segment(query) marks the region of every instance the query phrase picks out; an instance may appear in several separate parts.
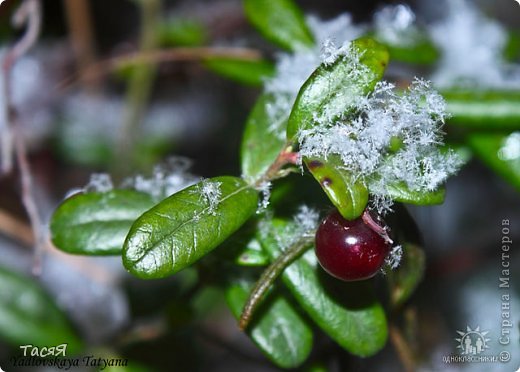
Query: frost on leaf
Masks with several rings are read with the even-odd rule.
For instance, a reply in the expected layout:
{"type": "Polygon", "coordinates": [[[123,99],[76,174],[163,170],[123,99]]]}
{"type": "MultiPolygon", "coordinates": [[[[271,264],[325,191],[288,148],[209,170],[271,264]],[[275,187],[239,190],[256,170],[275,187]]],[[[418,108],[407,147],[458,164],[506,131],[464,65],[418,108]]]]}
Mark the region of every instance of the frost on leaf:
{"type": "Polygon", "coordinates": [[[199,178],[191,174],[189,170],[191,166],[191,160],[181,157],[170,157],[164,162],[155,166],[152,173],[149,177],[138,175],[125,179],[122,184],[122,187],[135,189],[135,190],[149,194],[157,201],[161,200],[181,190],[198,182],[199,178]]]}
{"type": "Polygon", "coordinates": [[[278,55],[275,76],[265,81],[265,91],[275,96],[275,101],[266,108],[270,119],[271,125],[269,129],[281,138],[285,138],[285,130],[284,125],[289,115],[300,88],[318,66],[324,61],[332,63],[335,58],[346,51],[348,43],[361,35],[364,29],[353,25],[350,14],[343,14],[334,19],[327,21],[322,21],[313,16],[308,17],[307,21],[316,41],[315,47],[298,51],[292,54],[282,53],[278,55]]]}
{"type": "MultiPolygon", "coordinates": [[[[284,251],[303,237],[308,236],[314,236],[314,234],[319,222],[319,213],[314,209],[310,208],[306,205],[302,205],[298,209],[297,213],[293,217],[293,221],[287,224],[282,233],[275,236],[278,246],[284,251]]],[[[261,236],[264,238],[273,232],[269,229],[273,226],[267,217],[266,219],[262,220],[259,226],[261,236]]]]}
{"type": "Polygon", "coordinates": [[[373,196],[372,205],[381,213],[389,209],[392,203],[387,186],[399,182],[404,183],[410,190],[424,192],[435,190],[452,174],[459,168],[461,162],[454,152],[441,153],[438,146],[442,144],[442,132],[441,127],[446,117],[444,99],[432,89],[427,81],[416,79],[405,93],[399,95],[392,84],[385,82],[378,83],[372,94],[367,97],[360,97],[355,108],[359,114],[356,118],[321,124],[301,131],[298,136],[301,156],[312,158],[327,158],[333,154],[341,159],[341,167],[366,184],[373,196]]]}
{"type": "Polygon", "coordinates": [[[222,183],[217,181],[213,181],[206,179],[201,182],[196,192],[200,195],[200,199],[203,203],[207,204],[207,213],[212,215],[216,215],[216,210],[221,199],[221,187],[222,183]]]}
{"type": "Polygon", "coordinates": [[[262,198],[258,200],[260,201],[259,202],[257,210],[257,214],[259,214],[265,211],[270,203],[270,200],[272,184],[271,182],[263,181],[257,188],[257,190],[262,194],[262,198]]]}
{"type": "Polygon", "coordinates": [[[393,247],[388,256],[385,260],[386,265],[392,269],[392,270],[396,269],[399,265],[401,261],[403,253],[403,250],[401,245],[396,245],[398,246],[393,247]]]}
{"type": "Polygon", "coordinates": [[[103,173],[93,173],[90,177],[88,184],[84,188],[84,192],[98,192],[102,193],[111,191],[114,188],[112,180],[109,174],[103,173]]]}

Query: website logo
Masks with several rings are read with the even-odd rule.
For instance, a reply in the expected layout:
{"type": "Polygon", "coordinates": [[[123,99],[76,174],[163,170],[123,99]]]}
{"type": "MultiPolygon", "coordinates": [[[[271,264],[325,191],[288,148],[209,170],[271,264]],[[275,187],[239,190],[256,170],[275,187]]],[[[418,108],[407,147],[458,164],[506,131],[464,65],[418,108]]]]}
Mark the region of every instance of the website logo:
{"type": "Polygon", "coordinates": [[[487,343],[491,340],[485,336],[490,332],[488,331],[481,331],[479,325],[472,331],[471,327],[467,326],[466,331],[456,331],[462,337],[454,339],[460,344],[457,347],[462,355],[479,355],[489,347],[487,343]]]}

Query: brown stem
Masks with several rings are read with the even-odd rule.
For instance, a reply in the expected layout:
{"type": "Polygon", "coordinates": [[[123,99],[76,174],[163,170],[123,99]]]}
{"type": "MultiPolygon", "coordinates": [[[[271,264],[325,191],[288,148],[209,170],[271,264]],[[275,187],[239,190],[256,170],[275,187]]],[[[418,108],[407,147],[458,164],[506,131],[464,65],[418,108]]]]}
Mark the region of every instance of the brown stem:
{"type": "Polygon", "coordinates": [[[35,241],[31,227],[26,223],[16,218],[10,214],[6,211],[0,209],[0,232],[12,238],[17,240],[23,244],[29,246],[34,246],[35,241]]]}
{"type": "Polygon", "coordinates": [[[252,290],[242,312],[239,322],[239,326],[242,330],[246,329],[251,319],[252,315],[259,305],[267,292],[271,287],[280,274],[282,274],[285,269],[305,252],[310,245],[310,240],[307,236],[298,241],[277,257],[262,274],[252,290]]]}
{"type": "Polygon", "coordinates": [[[412,351],[406,340],[400,331],[396,326],[391,325],[389,328],[389,333],[391,341],[398,355],[400,360],[404,367],[407,372],[411,372],[415,371],[415,362],[412,351]]]}
{"type": "Polygon", "coordinates": [[[120,68],[151,63],[200,61],[208,58],[217,57],[239,59],[247,61],[251,61],[260,60],[262,57],[260,52],[254,49],[231,47],[177,47],[175,48],[135,52],[104,60],[96,64],[90,66],[80,71],[75,75],[68,78],[61,82],[60,87],[64,88],[68,86],[78,79],[92,79],[109,73],[120,68]]]}
{"type": "Polygon", "coordinates": [[[297,164],[299,160],[299,153],[292,152],[292,146],[286,144],[275,160],[270,166],[264,174],[255,182],[255,186],[258,187],[264,183],[272,181],[285,175],[287,175],[282,172],[282,168],[286,165],[291,164],[297,164]]]}
{"type": "Polygon", "coordinates": [[[370,213],[366,208],[362,215],[363,222],[367,225],[374,231],[384,238],[385,241],[390,244],[393,244],[393,241],[388,234],[387,230],[379,225],[376,221],[374,221],[370,213]]]}
{"type": "MultiPolygon", "coordinates": [[[[88,0],[64,0],[63,2],[65,7],[70,35],[70,40],[75,57],[76,63],[81,71],[92,65],[96,62],[96,51],[89,4],[88,0]]],[[[98,89],[100,81],[98,77],[93,75],[89,80],[86,75],[82,80],[86,87],[94,91],[98,89]]]]}

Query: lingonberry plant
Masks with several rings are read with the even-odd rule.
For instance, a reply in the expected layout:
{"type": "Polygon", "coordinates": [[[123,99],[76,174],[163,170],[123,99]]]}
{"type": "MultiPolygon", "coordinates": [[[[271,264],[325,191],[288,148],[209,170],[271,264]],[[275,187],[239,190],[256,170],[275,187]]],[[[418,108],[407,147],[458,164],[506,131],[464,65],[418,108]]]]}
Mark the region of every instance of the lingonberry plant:
{"type": "MultiPolygon", "coordinates": [[[[292,0],[243,0],[246,18],[268,41],[283,49],[270,61],[262,57],[244,58],[216,54],[199,57],[204,67],[220,75],[242,83],[261,86],[261,92],[246,120],[240,150],[241,174],[202,178],[192,173],[188,159],[173,157],[148,174],[113,178],[107,174],[93,174],[88,185],[67,197],[55,210],[50,221],[51,239],[56,248],[71,254],[97,256],[120,256],[125,269],[139,279],[163,279],[195,270],[202,279],[198,285],[220,286],[238,325],[277,367],[295,368],[309,360],[315,338],[321,331],[347,352],[360,357],[373,356],[384,347],[396,315],[414,291],[422,277],[425,261],[414,223],[404,205],[435,205],[444,202],[446,180],[464,165],[461,148],[470,147],[492,167],[518,187],[520,176],[510,148],[518,147],[518,133],[500,133],[484,136],[479,132],[490,121],[508,130],[518,129],[517,92],[474,90],[468,82],[478,74],[450,68],[450,61],[461,57],[444,47],[440,24],[430,34],[414,23],[414,14],[405,6],[388,7],[377,13],[372,26],[355,26],[348,14],[327,21],[305,16],[292,0]],[[433,83],[420,77],[400,79],[385,73],[391,60],[427,66],[440,58],[439,69],[432,76],[433,83]],[[446,120],[463,131],[450,146],[444,141],[446,120]],[[431,42],[430,37],[438,41],[439,49],[431,42]],[[447,84],[457,80],[457,87],[447,84]],[[500,110],[485,110],[492,106],[500,110]]],[[[82,342],[47,297],[31,285],[28,292],[50,315],[49,329],[58,330],[51,338],[45,331],[34,336],[43,342],[65,337],[79,351],[82,342]]],[[[0,276],[14,288],[4,292],[8,302],[23,285],[22,280],[0,270],[0,276]]],[[[138,77],[153,73],[137,62],[138,77]]],[[[27,313],[39,315],[40,308],[36,306],[27,313]]],[[[179,34],[165,35],[179,41],[179,34]]],[[[399,350],[399,336],[392,339],[399,350]]],[[[124,146],[116,150],[128,156],[124,146]]]]}
{"type": "MultiPolygon", "coordinates": [[[[415,79],[407,90],[400,91],[382,78],[390,57],[386,47],[368,36],[351,39],[345,19],[327,23],[312,19],[310,29],[295,5],[288,1],[269,2],[252,0],[245,2],[245,9],[252,23],[270,40],[291,51],[280,56],[273,76],[264,78],[265,88],[247,120],[241,151],[242,177],[222,176],[194,182],[193,177],[178,174],[176,187],[162,187],[160,192],[148,193],[150,182],[142,178],[124,181],[127,187],[108,189],[107,181],[93,180],[101,189],[72,196],[57,209],[51,221],[52,240],[63,251],[81,254],[121,254],[125,268],[140,279],[166,278],[198,262],[221,244],[233,245],[232,240],[246,229],[250,235],[249,242],[229,249],[238,249],[237,267],[223,277],[230,309],[240,319],[239,324],[276,365],[295,368],[306,359],[311,349],[312,329],[284,293],[269,291],[280,275],[294,297],[312,320],[349,352],[362,356],[373,355],[386,343],[387,327],[382,305],[375,299],[365,306],[354,309],[335,303],[319,279],[320,270],[311,247],[315,245],[317,259],[329,274],[347,281],[367,280],[380,272],[385,262],[389,263],[387,270],[397,269],[403,245],[405,257],[410,249],[406,240],[393,242],[386,227],[376,215],[389,213],[395,201],[418,204],[442,203],[444,195],[443,183],[462,164],[452,150],[442,148],[442,126],[446,117],[444,100],[425,80],[415,79]],[[283,205],[283,195],[272,208],[269,197],[276,192],[279,179],[307,171],[316,179],[335,211],[317,228],[318,213],[308,207],[302,208],[292,222],[276,216],[277,206],[283,205]],[[253,286],[249,266],[267,266],[253,286]],[[284,26],[280,29],[271,27],[282,14],[284,26]],[[269,299],[271,305],[259,312],[259,304],[269,299]]],[[[411,289],[417,281],[407,283],[411,289]]],[[[221,266],[233,264],[224,260],[221,266]]],[[[364,296],[374,296],[367,290],[364,296]]]]}

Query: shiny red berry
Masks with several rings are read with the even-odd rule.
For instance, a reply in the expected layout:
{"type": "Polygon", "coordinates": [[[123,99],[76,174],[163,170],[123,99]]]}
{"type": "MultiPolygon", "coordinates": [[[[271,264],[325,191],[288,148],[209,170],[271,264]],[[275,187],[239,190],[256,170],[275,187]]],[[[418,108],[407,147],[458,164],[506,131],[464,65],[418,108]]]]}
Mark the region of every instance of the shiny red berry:
{"type": "Polygon", "coordinates": [[[382,267],[391,249],[391,244],[360,218],[350,221],[344,218],[336,211],[326,217],[321,223],[317,231],[315,239],[315,250],[318,260],[325,271],[337,278],[346,281],[353,281],[367,279],[374,276],[382,267]]]}

